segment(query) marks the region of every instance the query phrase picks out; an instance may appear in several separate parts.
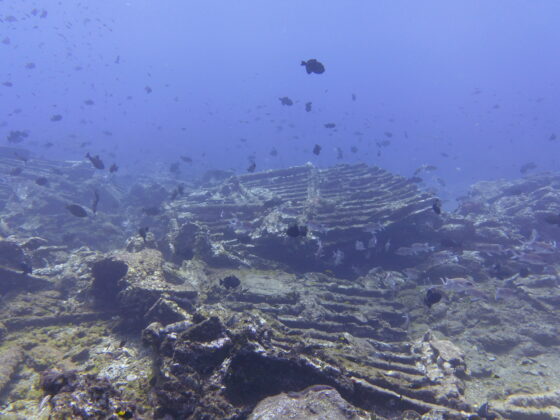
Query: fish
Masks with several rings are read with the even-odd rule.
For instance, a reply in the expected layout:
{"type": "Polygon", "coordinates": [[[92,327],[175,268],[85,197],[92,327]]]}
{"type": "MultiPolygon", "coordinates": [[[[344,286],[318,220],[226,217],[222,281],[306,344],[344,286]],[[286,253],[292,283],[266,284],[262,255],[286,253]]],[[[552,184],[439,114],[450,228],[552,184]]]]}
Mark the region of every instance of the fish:
{"type": "Polygon", "coordinates": [[[441,213],[441,208],[442,204],[441,200],[440,200],[436,198],[433,202],[432,204],[432,208],[434,212],[438,215],[442,214],[441,213]]]}
{"type": "Polygon", "coordinates": [[[32,69],[36,68],[36,67],[35,63],[31,62],[27,62],[29,63],[26,63],[25,68],[28,69],[32,69]]]}
{"type": "Polygon", "coordinates": [[[145,86],[144,90],[145,90],[147,94],[150,94],[152,92],[152,88],[149,86],[145,86]]]}
{"type": "Polygon", "coordinates": [[[86,210],[82,207],[76,204],[70,204],[66,206],[66,209],[73,215],[77,217],[85,217],[88,215],[87,214],[86,210]]]}
{"type": "Polygon", "coordinates": [[[13,87],[13,83],[8,81],[4,82],[1,84],[6,87],[13,87]]]}
{"type": "Polygon", "coordinates": [[[336,147],[337,155],[337,160],[339,160],[343,159],[344,155],[343,156],[343,151],[340,147],[336,147]]]}
{"type": "Polygon", "coordinates": [[[429,165],[425,164],[416,169],[413,175],[415,176],[422,172],[426,172],[433,171],[438,169],[437,166],[433,165],[429,165]]]}
{"type": "Polygon", "coordinates": [[[93,156],[90,155],[89,152],[88,152],[85,157],[87,157],[95,168],[101,170],[105,168],[105,166],[103,162],[100,158],[99,155],[93,156]]]}
{"type": "Polygon", "coordinates": [[[356,94],[352,93],[351,95],[352,101],[356,101],[357,97],[356,94]]]}
{"type": "Polygon", "coordinates": [[[358,152],[358,148],[356,146],[352,146],[350,149],[352,153],[356,153],[358,152]]]}
{"type": "Polygon", "coordinates": [[[291,106],[293,105],[293,101],[288,97],[287,96],[279,98],[279,99],[282,105],[287,106],[291,106]]]}
{"type": "Polygon", "coordinates": [[[140,227],[138,231],[138,233],[143,240],[145,244],[147,236],[149,229],[149,227],[140,227]]]}
{"type": "Polygon", "coordinates": [[[551,141],[555,141],[557,139],[557,135],[554,133],[552,133],[549,138],[548,140],[551,141]]]}
{"type": "Polygon", "coordinates": [[[305,105],[305,111],[307,112],[311,112],[312,108],[312,102],[307,102],[305,105]]]}
{"type": "Polygon", "coordinates": [[[10,143],[14,143],[15,144],[20,143],[28,137],[28,132],[24,131],[17,130],[14,130],[10,131],[7,137],[7,141],[10,143]]]}
{"type": "Polygon", "coordinates": [[[169,172],[175,174],[175,175],[179,175],[181,172],[180,166],[179,162],[173,162],[169,167],[169,172]]]}
{"type": "Polygon", "coordinates": [[[252,161],[247,168],[247,171],[251,173],[255,172],[256,168],[256,162],[254,161],[252,161]]]}
{"type": "Polygon", "coordinates": [[[276,155],[277,157],[278,153],[277,149],[273,147],[271,151],[269,153],[270,155],[275,157],[276,155]]]}
{"type": "Polygon", "coordinates": [[[313,153],[316,155],[319,155],[322,149],[322,147],[320,145],[316,144],[315,145],[313,149],[313,153]]]}
{"type": "Polygon", "coordinates": [[[332,257],[335,266],[341,265],[343,261],[345,256],[344,252],[339,249],[335,250],[337,251],[333,251],[332,257]]]}
{"type": "Polygon", "coordinates": [[[59,114],[56,114],[51,116],[50,121],[55,122],[61,121],[63,117],[59,114]]]}
{"type": "Polygon", "coordinates": [[[458,291],[464,291],[471,288],[475,288],[475,283],[471,280],[467,278],[458,277],[454,278],[449,278],[445,277],[441,279],[444,288],[449,290],[458,291]]]}
{"type": "Polygon", "coordinates": [[[291,237],[295,237],[302,236],[304,237],[307,236],[308,230],[307,226],[303,225],[291,224],[286,230],[286,234],[291,237]]]}
{"type": "Polygon", "coordinates": [[[527,172],[536,168],[538,166],[533,162],[528,162],[521,166],[520,171],[523,174],[527,173],[527,172]]]}
{"type": "Polygon", "coordinates": [[[84,101],[84,104],[89,106],[94,105],[94,101],[90,99],[88,99],[84,101]]]}
{"type": "Polygon", "coordinates": [[[118,171],[119,167],[114,163],[110,166],[109,171],[110,173],[114,173],[118,171]]]}
{"type": "Polygon", "coordinates": [[[305,66],[305,67],[307,74],[320,74],[324,73],[325,69],[324,65],[322,63],[315,59],[310,59],[306,61],[301,60],[301,66],[305,66]]]}
{"type": "Polygon", "coordinates": [[[554,215],[548,215],[544,217],[544,221],[547,223],[560,226],[560,214],[556,214],[554,215]]]}
{"type": "Polygon", "coordinates": [[[231,275],[219,280],[219,284],[225,288],[227,289],[231,289],[236,288],[240,286],[241,282],[239,278],[233,275],[231,275]]]}
{"type": "Polygon", "coordinates": [[[191,157],[185,155],[181,155],[180,158],[183,162],[187,163],[191,163],[193,162],[192,158],[189,158],[191,157]]]}
{"type": "Polygon", "coordinates": [[[97,190],[94,190],[94,198],[92,204],[92,210],[93,214],[96,214],[97,210],[97,207],[100,199],[99,194],[97,190]]]}
{"type": "Polygon", "coordinates": [[[146,207],[142,208],[142,212],[150,216],[156,216],[160,214],[160,209],[156,206],[152,206],[150,207],[146,207]]]}
{"type": "Polygon", "coordinates": [[[184,184],[180,184],[172,191],[171,198],[172,201],[176,199],[178,197],[183,195],[184,191],[184,184]]]}
{"type": "Polygon", "coordinates": [[[430,308],[435,304],[441,301],[442,297],[443,297],[443,293],[440,289],[436,288],[429,288],[426,292],[426,294],[424,298],[424,303],[430,308]]]}
{"type": "Polygon", "coordinates": [[[49,184],[49,182],[47,178],[45,177],[40,177],[35,180],[35,183],[40,186],[48,186],[49,184]]]}
{"type": "Polygon", "coordinates": [[[331,122],[332,123],[325,123],[324,126],[325,128],[329,128],[329,129],[337,127],[336,126],[336,124],[331,122]]]}

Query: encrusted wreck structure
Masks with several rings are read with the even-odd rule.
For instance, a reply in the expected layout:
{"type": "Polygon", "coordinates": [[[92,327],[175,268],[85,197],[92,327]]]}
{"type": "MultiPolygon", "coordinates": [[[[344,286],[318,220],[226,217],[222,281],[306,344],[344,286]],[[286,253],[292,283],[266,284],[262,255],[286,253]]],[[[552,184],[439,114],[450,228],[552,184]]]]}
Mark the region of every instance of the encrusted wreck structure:
{"type": "MultiPolygon", "coordinates": [[[[80,165],[29,161],[17,179],[2,184],[5,201],[0,216],[6,222],[0,246],[0,395],[5,405],[0,408],[2,416],[37,418],[169,418],[280,419],[277,413],[288,413],[295,418],[421,418],[558,418],[560,408],[555,402],[560,377],[552,368],[558,361],[558,266],[560,229],[554,222],[560,208],[560,179],[551,173],[515,181],[476,184],[455,212],[438,214],[433,208],[435,197],[409,180],[366,165],[345,165],[324,169],[307,166],[230,177],[199,186],[187,185],[171,199],[172,181],[116,187],[111,180],[94,176],[80,165]],[[69,202],[86,203],[93,188],[115,198],[115,213],[110,200],[83,221],[73,219],[63,207],[69,202]],[[60,173],[48,189],[34,183],[41,167],[49,174],[56,165],[60,173]],[[425,303],[428,289],[440,297],[425,303]],[[57,224],[72,238],[66,242],[57,224]],[[87,235],[105,225],[103,234],[87,235]],[[136,228],[150,225],[141,237],[136,228]],[[34,191],[27,200],[20,191],[34,191]]],[[[4,172],[21,163],[11,157],[0,162],[4,172]]]]}

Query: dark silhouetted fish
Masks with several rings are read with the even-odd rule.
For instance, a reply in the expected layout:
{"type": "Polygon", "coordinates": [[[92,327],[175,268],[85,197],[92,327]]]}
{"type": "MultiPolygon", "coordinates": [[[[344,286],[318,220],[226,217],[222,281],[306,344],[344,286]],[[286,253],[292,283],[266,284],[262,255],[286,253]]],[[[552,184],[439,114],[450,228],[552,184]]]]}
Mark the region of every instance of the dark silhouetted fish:
{"type": "Polygon", "coordinates": [[[61,121],[63,117],[59,114],[54,114],[56,115],[51,116],[50,121],[55,122],[61,121]]]}
{"type": "Polygon", "coordinates": [[[14,130],[10,131],[7,137],[8,142],[11,143],[18,144],[16,143],[21,143],[24,139],[28,137],[28,133],[26,131],[14,130]]]}
{"type": "Polygon", "coordinates": [[[308,102],[305,104],[305,108],[306,112],[310,112],[312,109],[312,102],[308,102]]]}
{"type": "Polygon", "coordinates": [[[147,234],[149,230],[149,227],[141,227],[140,229],[139,227],[138,233],[142,238],[145,243],[146,241],[147,234]]]}
{"type": "Polygon", "coordinates": [[[152,92],[152,88],[148,86],[144,86],[146,87],[144,88],[146,92],[146,93],[150,94],[152,92]]]}
{"type": "Polygon", "coordinates": [[[88,152],[85,157],[87,157],[96,169],[97,169],[101,170],[105,168],[105,166],[103,162],[100,158],[99,155],[93,156],[90,155],[89,152],[88,152]]]}
{"type": "Polygon", "coordinates": [[[324,65],[320,62],[315,59],[310,59],[306,61],[301,61],[301,65],[306,67],[305,68],[308,75],[312,73],[316,74],[320,74],[324,73],[325,69],[324,65]]]}
{"type": "Polygon", "coordinates": [[[441,301],[443,295],[442,291],[436,288],[431,288],[427,290],[424,300],[424,302],[430,309],[432,305],[433,305],[441,301]]]}
{"type": "Polygon", "coordinates": [[[193,162],[192,158],[188,157],[190,156],[183,155],[181,157],[180,155],[181,160],[186,163],[191,163],[193,162]]]}
{"type": "Polygon", "coordinates": [[[118,171],[119,167],[114,163],[110,166],[109,171],[110,173],[114,173],[118,171]]]}
{"type": "Polygon", "coordinates": [[[256,169],[256,162],[254,161],[253,160],[247,168],[247,171],[251,173],[253,173],[256,169]]]}
{"type": "Polygon", "coordinates": [[[533,162],[529,162],[521,166],[520,171],[523,174],[527,173],[527,172],[536,168],[538,166],[533,162]]]}
{"type": "Polygon", "coordinates": [[[322,149],[322,147],[320,145],[316,144],[315,145],[313,149],[313,153],[316,155],[319,155],[322,149]]]}
{"type": "Polygon", "coordinates": [[[48,186],[49,182],[47,178],[45,177],[40,177],[35,180],[35,183],[40,186],[48,186]]]}
{"type": "Polygon", "coordinates": [[[288,97],[281,97],[279,99],[282,105],[287,106],[291,106],[293,105],[293,101],[288,97]]]}
{"type": "Polygon", "coordinates": [[[357,97],[356,94],[352,93],[351,98],[352,96],[352,101],[356,101],[357,97]]]}
{"type": "Polygon", "coordinates": [[[88,215],[87,214],[86,210],[82,207],[76,204],[71,204],[66,206],[66,209],[73,215],[77,217],[85,217],[88,215]]]}
{"type": "Polygon", "coordinates": [[[94,105],[94,101],[90,99],[87,100],[86,101],[85,99],[84,104],[89,106],[94,105]]]}
{"type": "Polygon", "coordinates": [[[241,283],[240,279],[235,276],[231,275],[224,278],[220,280],[220,285],[226,288],[227,289],[235,288],[239,287],[241,283]]]}
{"type": "Polygon", "coordinates": [[[336,124],[334,123],[328,123],[324,124],[324,127],[327,128],[332,129],[330,128],[335,128],[336,126],[336,124]]]}
{"type": "Polygon", "coordinates": [[[278,153],[277,149],[273,147],[271,151],[269,153],[270,155],[275,157],[276,155],[277,157],[278,153]]]}
{"type": "Polygon", "coordinates": [[[547,215],[544,217],[544,221],[550,224],[556,225],[560,226],[560,214],[556,214],[558,215],[547,215]]]}
{"type": "Polygon", "coordinates": [[[432,207],[433,211],[438,215],[440,215],[442,210],[441,209],[442,204],[441,200],[437,199],[436,198],[433,202],[432,207]]]}
{"type": "Polygon", "coordinates": [[[308,228],[304,225],[300,226],[296,224],[291,224],[286,230],[286,234],[291,237],[293,237],[306,236],[308,232],[308,228]]]}

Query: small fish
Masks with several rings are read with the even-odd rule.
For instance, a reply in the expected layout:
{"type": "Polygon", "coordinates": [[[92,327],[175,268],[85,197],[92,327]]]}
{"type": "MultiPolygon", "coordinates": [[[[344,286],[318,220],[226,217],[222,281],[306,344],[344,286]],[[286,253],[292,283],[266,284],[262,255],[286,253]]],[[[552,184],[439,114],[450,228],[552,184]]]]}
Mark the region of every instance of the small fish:
{"type": "Polygon", "coordinates": [[[66,209],[73,215],[77,217],[85,217],[88,215],[87,214],[86,210],[82,207],[76,204],[71,204],[66,206],[66,209]]]}
{"type": "Polygon", "coordinates": [[[152,88],[149,86],[145,86],[144,90],[145,90],[147,94],[150,94],[152,92],[152,88]]]}
{"type": "Polygon", "coordinates": [[[97,190],[94,190],[94,198],[92,204],[92,210],[93,214],[96,214],[97,210],[97,207],[100,199],[99,194],[97,190]]]}
{"type": "Polygon", "coordinates": [[[344,252],[338,249],[335,252],[334,250],[332,256],[335,267],[336,266],[341,265],[343,261],[345,256],[344,252]]]}
{"type": "Polygon", "coordinates": [[[251,173],[255,172],[256,168],[256,162],[254,161],[252,161],[247,168],[247,171],[251,173]]]}
{"type": "Polygon", "coordinates": [[[424,298],[424,302],[428,307],[429,308],[435,304],[441,301],[443,295],[442,291],[436,288],[431,288],[429,289],[428,289],[424,298]]]}
{"type": "Polygon", "coordinates": [[[185,155],[181,155],[180,158],[183,162],[187,163],[191,163],[193,162],[192,158],[189,158],[191,157],[185,155]]]}
{"type": "Polygon", "coordinates": [[[90,106],[94,105],[94,101],[90,99],[88,99],[84,101],[84,104],[90,106]]]}
{"type": "Polygon", "coordinates": [[[444,289],[445,288],[449,290],[459,291],[463,291],[476,287],[473,281],[469,279],[460,277],[452,278],[445,278],[441,278],[444,289]]]}
{"type": "Polygon", "coordinates": [[[302,236],[304,237],[307,236],[308,230],[307,226],[301,225],[303,226],[299,226],[296,224],[294,224],[289,226],[286,230],[286,234],[291,237],[295,237],[302,236]]]}
{"type": "Polygon", "coordinates": [[[352,101],[356,101],[357,97],[356,94],[352,93],[351,95],[352,101]]]}
{"type": "Polygon", "coordinates": [[[307,102],[305,105],[305,111],[307,112],[311,112],[312,110],[312,102],[307,102]]]}
{"type": "Polygon", "coordinates": [[[288,97],[287,96],[279,98],[279,99],[282,105],[287,106],[291,106],[293,105],[293,101],[288,97]]]}
{"type": "Polygon", "coordinates": [[[48,186],[49,184],[49,182],[47,178],[45,177],[40,177],[35,180],[35,183],[40,186],[48,186]]]}
{"type": "Polygon", "coordinates": [[[548,215],[544,217],[544,221],[547,223],[560,226],[560,214],[555,214],[553,215],[548,215]]]}
{"type": "Polygon", "coordinates": [[[314,149],[313,147],[313,152],[315,155],[319,155],[322,149],[322,148],[319,144],[315,144],[314,149]]]}
{"type": "Polygon", "coordinates": [[[301,66],[305,66],[305,67],[307,74],[320,74],[324,73],[325,69],[324,65],[320,62],[315,59],[310,59],[306,61],[301,61],[301,66]]]}
{"type": "Polygon", "coordinates": [[[521,166],[520,171],[523,174],[527,173],[527,172],[536,168],[538,166],[533,162],[529,162],[521,166]]]}
{"type": "Polygon", "coordinates": [[[441,200],[440,200],[436,198],[433,202],[432,207],[433,211],[438,215],[442,214],[441,213],[441,208],[442,204],[441,200]]]}
{"type": "Polygon", "coordinates": [[[145,244],[147,236],[149,229],[149,227],[141,227],[140,229],[139,227],[138,233],[142,238],[145,244]]]}
{"type": "Polygon", "coordinates": [[[90,155],[89,152],[88,152],[85,157],[87,157],[96,169],[97,169],[101,170],[105,168],[105,166],[103,162],[100,158],[99,155],[93,156],[90,155]]]}
{"type": "Polygon", "coordinates": [[[235,276],[231,275],[220,280],[220,285],[227,289],[230,289],[239,287],[241,283],[240,279],[235,276]]]}
{"type": "Polygon", "coordinates": [[[119,167],[114,163],[110,166],[109,171],[110,173],[114,173],[118,171],[119,167]]]}
{"type": "Polygon", "coordinates": [[[51,116],[50,121],[55,122],[61,121],[63,117],[59,114],[54,114],[56,115],[51,116]]]}
{"type": "Polygon", "coordinates": [[[336,124],[331,122],[332,123],[325,123],[324,126],[325,128],[329,128],[329,129],[337,127],[336,126],[336,124]]]}
{"type": "Polygon", "coordinates": [[[278,153],[277,149],[273,147],[271,151],[269,153],[270,155],[275,157],[276,155],[277,157],[278,153]]]}

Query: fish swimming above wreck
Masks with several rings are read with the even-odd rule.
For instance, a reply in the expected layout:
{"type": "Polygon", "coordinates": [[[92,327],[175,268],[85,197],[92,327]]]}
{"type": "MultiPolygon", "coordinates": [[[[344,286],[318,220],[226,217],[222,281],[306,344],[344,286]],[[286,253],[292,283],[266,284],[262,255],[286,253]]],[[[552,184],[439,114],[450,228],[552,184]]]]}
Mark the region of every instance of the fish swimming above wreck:
{"type": "Polygon", "coordinates": [[[315,59],[310,59],[306,61],[301,61],[301,65],[305,67],[307,74],[321,74],[325,72],[325,68],[323,64],[317,60],[315,59]]]}

